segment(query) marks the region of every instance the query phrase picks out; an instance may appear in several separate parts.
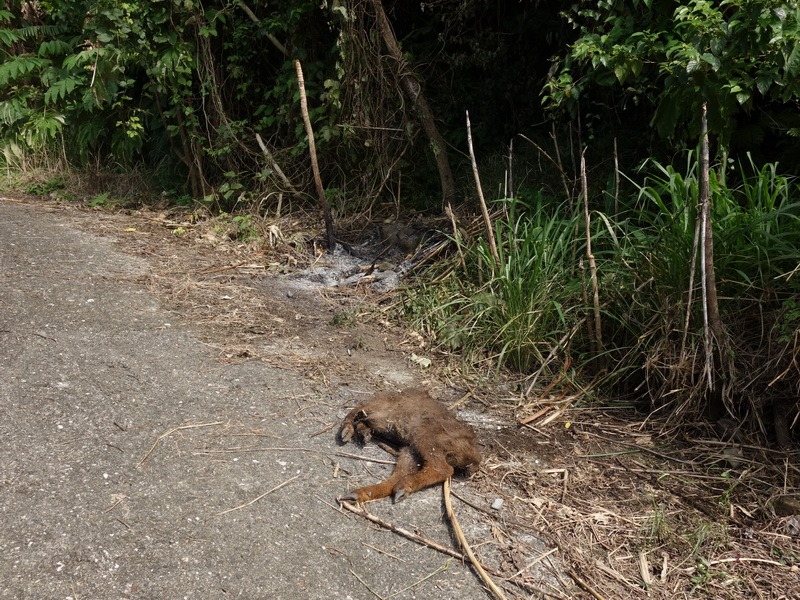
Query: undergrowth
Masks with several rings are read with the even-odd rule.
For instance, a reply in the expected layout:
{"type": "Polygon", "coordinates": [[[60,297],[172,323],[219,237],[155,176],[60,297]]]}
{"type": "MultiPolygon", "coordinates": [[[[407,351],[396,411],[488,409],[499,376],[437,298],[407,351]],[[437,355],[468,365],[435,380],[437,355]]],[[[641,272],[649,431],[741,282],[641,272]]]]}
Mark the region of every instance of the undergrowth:
{"type": "MultiPolygon", "coordinates": [[[[544,370],[601,385],[607,394],[635,396],[651,408],[684,418],[701,416],[707,407],[702,362],[704,318],[699,280],[700,260],[695,258],[698,193],[698,164],[691,155],[682,169],[650,162],[645,167],[632,195],[621,199],[617,215],[591,211],[592,248],[596,262],[603,344],[597,345],[597,335],[588,328],[593,318],[583,216],[540,194],[528,202],[518,199],[499,200],[493,205],[498,254],[496,261],[484,236],[458,240],[460,250],[409,292],[408,312],[418,326],[444,349],[461,351],[469,363],[480,368],[507,368],[530,380],[544,370]]],[[[766,408],[798,395],[798,367],[794,359],[800,349],[800,272],[800,189],[795,181],[780,174],[775,164],[756,169],[755,164],[737,165],[735,186],[711,173],[716,278],[720,310],[728,338],[725,350],[733,354],[733,372],[714,373],[731,392],[725,409],[763,435],[770,435],[763,418],[766,408]]]]}

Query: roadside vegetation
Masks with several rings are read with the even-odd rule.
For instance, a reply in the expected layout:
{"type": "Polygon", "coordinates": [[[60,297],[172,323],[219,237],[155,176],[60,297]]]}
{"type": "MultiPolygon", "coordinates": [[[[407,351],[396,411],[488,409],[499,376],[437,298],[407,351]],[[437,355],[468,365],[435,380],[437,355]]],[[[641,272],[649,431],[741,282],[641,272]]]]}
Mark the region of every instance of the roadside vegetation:
{"type": "MultiPolygon", "coordinates": [[[[471,378],[503,376],[522,426],[545,425],[568,410],[633,409],[643,422],[640,441],[653,460],[673,459],[682,470],[651,477],[652,506],[641,505],[636,542],[628,540],[631,520],[604,512],[614,524],[605,547],[641,544],[649,552],[672,547],[672,563],[691,560],[692,593],[735,598],[768,585],[767,563],[797,570],[797,521],[784,523],[779,543],[759,541],[772,557],[754,561],[766,570],[745,581],[720,567],[746,552],[758,519],[797,514],[797,451],[800,427],[800,6],[781,0],[663,1],[430,0],[426,2],[285,0],[257,3],[244,0],[29,0],[0,6],[0,164],[3,188],[105,210],[151,207],[183,214],[171,231],[176,241],[203,220],[207,238],[263,247],[290,246],[294,262],[327,246],[326,234],[354,244],[377,224],[417,222],[436,222],[436,235],[419,235],[403,250],[438,243],[406,277],[407,287],[395,305],[422,335],[426,346],[455,356],[471,378]],[[742,459],[696,441],[698,430],[748,447],[755,457],[737,474],[742,459]],[[695,435],[692,445],[652,450],[659,431],[672,441],[695,435]],[[664,508],[675,495],[691,498],[692,515],[664,508]],[[734,542],[717,518],[742,534],[734,542]],[[304,230],[293,236],[287,218],[304,230]]],[[[585,502],[570,537],[596,539],[602,475],[586,473],[585,502]]],[[[507,475],[523,496],[550,488],[553,507],[568,484],[510,470],[507,475]]],[[[614,457],[630,453],[630,430],[608,426],[616,435],[592,448],[614,447],[614,457]]],[[[656,466],[629,469],[625,502],[643,502],[634,491],[656,466]]],[[[357,318],[345,310],[333,317],[335,326],[347,327],[357,318]]]]}

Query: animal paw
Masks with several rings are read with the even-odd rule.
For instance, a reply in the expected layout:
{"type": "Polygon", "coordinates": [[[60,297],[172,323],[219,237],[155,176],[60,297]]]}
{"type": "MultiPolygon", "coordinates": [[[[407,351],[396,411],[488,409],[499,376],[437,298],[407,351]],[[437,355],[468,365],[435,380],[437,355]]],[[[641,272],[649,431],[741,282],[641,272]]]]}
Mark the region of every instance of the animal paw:
{"type": "Polygon", "coordinates": [[[410,496],[410,492],[405,489],[406,488],[396,488],[393,492],[392,498],[394,503],[397,503],[404,500],[410,496]]]}
{"type": "Polygon", "coordinates": [[[339,433],[339,437],[342,443],[348,443],[352,439],[354,432],[353,428],[350,424],[346,424],[342,426],[342,427],[339,433]]]}
{"type": "Polygon", "coordinates": [[[359,498],[357,494],[353,492],[350,493],[339,497],[336,499],[340,502],[359,502],[359,498]]]}

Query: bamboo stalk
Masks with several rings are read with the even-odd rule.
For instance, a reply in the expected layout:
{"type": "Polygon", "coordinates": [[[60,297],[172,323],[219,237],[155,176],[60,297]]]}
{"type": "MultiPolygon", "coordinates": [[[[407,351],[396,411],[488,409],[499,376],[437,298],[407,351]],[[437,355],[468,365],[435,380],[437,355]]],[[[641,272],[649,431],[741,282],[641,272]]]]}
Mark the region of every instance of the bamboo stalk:
{"type": "Polygon", "coordinates": [[[594,333],[596,344],[596,350],[598,354],[602,354],[604,350],[601,325],[601,317],[599,295],[599,288],[595,258],[592,252],[591,237],[591,227],[588,196],[588,184],[586,171],[585,154],[585,149],[581,154],[580,162],[581,184],[584,203],[584,216],[586,235],[586,256],[588,261],[592,288],[592,298],[594,318],[594,333]]]}

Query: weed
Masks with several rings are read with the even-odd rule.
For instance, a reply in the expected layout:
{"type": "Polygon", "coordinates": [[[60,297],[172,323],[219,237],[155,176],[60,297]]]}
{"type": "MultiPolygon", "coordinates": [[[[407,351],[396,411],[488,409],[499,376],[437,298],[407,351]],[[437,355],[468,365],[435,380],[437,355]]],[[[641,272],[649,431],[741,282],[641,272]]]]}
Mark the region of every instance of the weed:
{"type": "Polygon", "coordinates": [[[48,195],[56,191],[64,189],[66,185],[60,177],[52,177],[43,181],[33,182],[29,184],[24,188],[26,193],[34,195],[42,195],[40,196],[48,195]]]}
{"type": "Polygon", "coordinates": [[[357,324],[356,316],[354,312],[344,310],[346,311],[339,311],[335,312],[331,320],[331,325],[338,327],[352,327],[357,324]]]}
{"type": "Polygon", "coordinates": [[[105,207],[109,205],[113,202],[109,197],[109,193],[105,192],[95,196],[94,198],[86,202],[86,206],[94,208],[97,207],[105,207]]]}
{"type": "Polygon", "coordinates": [[[486,241],[479,238],[473,245],[461,248],[466,261],[444,285],[419,287],[412,296],[410,311],[416,318],[418,326],[432,333],[440,345],[463,351],[474,359],[489,358],[499,366],[506,365],[522,372],[529,371],[543,360],[543,354],[571,327],[571,314],[580,304],[580,282],[574,275],[576,246],[574,237],[577,221],[574,216],[561,214],[560,207],[549,206],[539,194],[533,203],[527,204],[515,199],[500,201],[505,216],[495,221],[495,236],[498,242],[498,260],[494,258],[486,241]]]}
{"type": "Polygon", "coordinates": [[[235,228],[233,238],[245,242],[257,241],[260,237],[259,232],[254,223],[253,216],[248,214],[249,215],[241,215],[233,217],[231,221],[235,228]]]}

